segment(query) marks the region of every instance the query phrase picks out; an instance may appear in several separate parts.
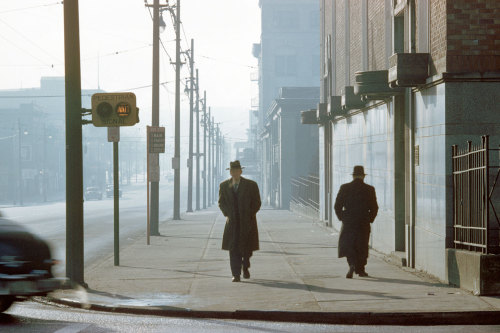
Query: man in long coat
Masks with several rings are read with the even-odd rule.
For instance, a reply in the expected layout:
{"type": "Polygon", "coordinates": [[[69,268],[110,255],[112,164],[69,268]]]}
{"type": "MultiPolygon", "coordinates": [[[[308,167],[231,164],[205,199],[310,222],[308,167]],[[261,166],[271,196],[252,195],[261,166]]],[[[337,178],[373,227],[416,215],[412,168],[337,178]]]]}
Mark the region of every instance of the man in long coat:
{"type": "Polygon", "coordinates": [[[219,207],[226,219],[222,243],[222,250],[229,250],[230,260],[230,265],[233,278],[232,282],[239,282],[242,268],[243,268],[243,277],[247,279],[250,278],[249,267],[250,269],[250,258],[255,250],[259,250],[259,241],[256,214],[260,210],[261,203],[259,189],[257,183],[251,180],[241,177],[242,169],[240,162],[237,160],[230,163],[230,171],[231,177],[220,184],[219,189],[219,207]]]}
{"type": "Polygon", "coordinates": [[[367,263],[369,238],[371,229],[370,225],[374,220],[378,211],[378,206],[374,187],[364,183],[364,179],[365,175],[363,166],[355,166],[353,172],[353,181],[341,186],[336,199],[334,207],[337,218],[342,222],[342,226],[339,238],[338,253],[339,258],[346,257],[349,268],[346,278],[352,278],[355,271],[360,277],[368,276],[365,270],[365,266],[367,263]]]}

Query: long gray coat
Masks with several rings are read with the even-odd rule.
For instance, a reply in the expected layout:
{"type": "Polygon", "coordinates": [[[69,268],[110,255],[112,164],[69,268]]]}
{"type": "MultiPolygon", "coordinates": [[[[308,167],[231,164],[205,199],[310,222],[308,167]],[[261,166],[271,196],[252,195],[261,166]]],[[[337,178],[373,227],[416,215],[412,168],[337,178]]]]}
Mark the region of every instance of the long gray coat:
{"type": "Polygon", "coordinates": [[[352,182],[342,185],[337,196],[334,207],[336,215],[342,222],[342,227],[339,238],[338,253],[339,258],[351,255],[354,248],[360,257],[361,261],[366,263],[366,259],[368,256],[368,245],[370,230],[370,225],[374,220],[378,212],[378,206],[374,187],[364,183],[362,179],[354,179],[352,182]]]}
{"type": "MultiPolygon", "coordinates": [[[[238,188],[238,207],[240,220],[239,247],[241,253],[246,253],[259,250],[259,241],[256,214],[259,210],[261,205],[260,195],[257,183],[241,176],[238,188]]],[[[222,246],[222,250],[234,250],[234,231],[236,227],[234,219],[235,215],[234,208],[234,198],[232,181],[231,178],[221,183],[219,189],[219,207],[226,219],[223,237],[222,246]]]]}

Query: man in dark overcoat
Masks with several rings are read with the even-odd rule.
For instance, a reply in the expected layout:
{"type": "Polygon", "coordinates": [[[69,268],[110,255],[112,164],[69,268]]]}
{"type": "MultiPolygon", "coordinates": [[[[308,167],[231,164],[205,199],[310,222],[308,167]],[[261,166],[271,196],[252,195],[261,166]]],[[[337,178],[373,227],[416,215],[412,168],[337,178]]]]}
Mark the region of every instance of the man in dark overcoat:
{"type": "Polygon", "coordinates": [[[241,177],[242,169],[240,162],[237,160],[230,163],[230,171],[231,177],[220,184],[219,189],[219,207],[226,219],[222,243],[222,250],[229,250],[231,272],[233,277],[232,282],[239,282],[242,268],[243,268],[243,277],[247,279],[250,278],[249,267],[250,269],[250,258],[255,250],[259,250],[259,241],[256,214],[259,211],[261,204],[259,189],[257,183],[251,180],[241,177]]]}
{"type": "Polygon", "coordinates": [[[363,166],[355,166],[353,172],[353,181],[342,185],[337,195],[334,208],[337,218],[342,222],[342,226],[339,238],[338,253],[339,258],[346,257],[349,268],[346,278],[352,278],[355,271],[361,277],[368,276],[365,270],[368,256],[368,247],[370,232],[370,225],[374,220],[378,211],[378,206],[374,187],[364,183],[364,179],[365,175],[363,166]]]}

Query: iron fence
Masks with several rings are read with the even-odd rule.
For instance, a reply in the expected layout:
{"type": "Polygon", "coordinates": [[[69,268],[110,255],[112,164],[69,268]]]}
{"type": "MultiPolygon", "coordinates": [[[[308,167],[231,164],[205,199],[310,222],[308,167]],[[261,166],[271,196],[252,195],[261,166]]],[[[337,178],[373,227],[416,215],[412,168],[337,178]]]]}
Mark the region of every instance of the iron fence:
{"type": "Polygon", "coordinates": [[[314,218],[319,218],[319,177],[316,175],[310,175],[306,176],[302,176],[291,178],[291,196],[290,209],[304,215],[314,218]]]}
{"type": "Polygon", "coordinates": [[[497,212],[499,195],[495,190],[500,174],[500,167],[490,165],[491,152],[500,152],[500,149],[489,149],[489,136],[482,136],[482,141],[480,145],[475,146],[469,141],[465,149],[459,149],[457,145],[452,146],[453,188],[454,218],[454,240],[455,248],[484,253],[484,254],[499,253],[500,246],[499,239],[499,229],[500,224],[497,212]]]}

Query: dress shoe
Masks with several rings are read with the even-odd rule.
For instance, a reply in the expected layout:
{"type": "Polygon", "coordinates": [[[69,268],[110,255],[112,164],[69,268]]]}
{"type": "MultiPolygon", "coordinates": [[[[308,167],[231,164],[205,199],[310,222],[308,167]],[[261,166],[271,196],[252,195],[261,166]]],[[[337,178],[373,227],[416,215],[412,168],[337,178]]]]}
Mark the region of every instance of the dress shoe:
{"type": "Polygon", "coordinates": [[[243,271],[243,278],[248,279],[250,278],[250,275],[249,270],[244,268],[243,271]]]}
{"type": "Polygon", "coordinates": [[[348,279],[352,278],[355,270],[355,267],[354,266],[350,266],[349,270],[346,275],[346,278],[350,278],[348,279]]]}
{"type": "Polygon", "coordinates": [[[233,282],[240,282],[240,276],[233,276],[232,281],[233,282]]]}
{"type": "Polygon", "coordinates": [[[361,277],[368,277],[368,273],[364,271],[357,274],[361,277]]]}

